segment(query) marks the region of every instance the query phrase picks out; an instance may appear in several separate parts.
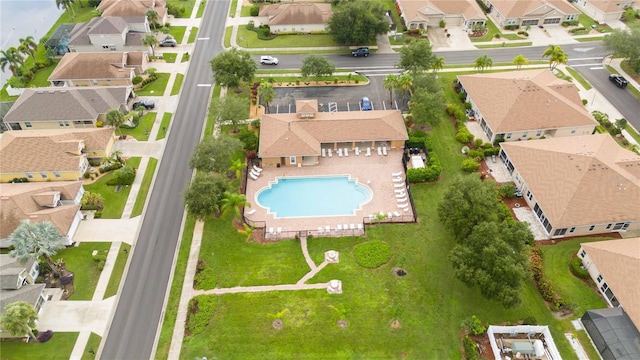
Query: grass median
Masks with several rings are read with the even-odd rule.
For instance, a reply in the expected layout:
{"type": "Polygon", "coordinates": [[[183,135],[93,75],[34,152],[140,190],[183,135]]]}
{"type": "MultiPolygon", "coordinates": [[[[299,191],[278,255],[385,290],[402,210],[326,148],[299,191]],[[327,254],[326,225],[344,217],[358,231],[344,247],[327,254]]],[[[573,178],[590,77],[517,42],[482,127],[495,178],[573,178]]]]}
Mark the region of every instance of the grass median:
{"type": "Polygon", "coordinates": [[[142,213],[153,178],[158,163],[158,159],[151,157],[148,162],[141,184],[134,206],[131,213],[131,217],[139,216],[142,213]]]}

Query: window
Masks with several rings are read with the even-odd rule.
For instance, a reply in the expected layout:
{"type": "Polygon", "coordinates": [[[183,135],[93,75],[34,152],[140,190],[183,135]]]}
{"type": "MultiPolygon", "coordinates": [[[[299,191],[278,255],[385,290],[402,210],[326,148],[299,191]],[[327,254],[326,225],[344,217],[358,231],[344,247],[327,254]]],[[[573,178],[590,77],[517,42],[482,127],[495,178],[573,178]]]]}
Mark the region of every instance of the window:
{"type": "Polygon", "coordinates": [[[26,175],[28,179],[33,179],[33,174],[31,172],[27,172],[26,175]]]}
{"type": "Polygon", "coordinates": [[[61,176],[60,172],[56,171],[53,172],[53,173],[56,178],[61,178],[61,176]]]}
{"type": "Polygon", "coordinates": [[[609,223],[606,227],[607,231],[608,230],[612,227],[613,224],[609,223]]]}
{"type": "Polygon", "coordinates": [[[29,128],[33,127],[32,126],[31,122],[25,122],[25,127],[29,128]]]}
{"type": "Polygon", "coordinates": [[[540,137],[542,135],[542,131],[540,130],[536,132],[536,137],[540,137]]]}
{"type": "Polygon", "coordinates": [[[527,191],[527,195],[526,193],[527,198],[531,201],[533,199],[533,195],[528,189],[527,191]]]}
{"type": "Polygon", "coordinates": [[[595,225],[591,225],[589,228],[589,231],[593,231],[595,229],[595,225]]]}
{"type": "Polygon", "coordinates": [[[573,233],[576,229],[576,227],[571,227],[569,231],[571,233],[573,233]]]}
{"type": "Polygon", "coordinates": [[[526,138],[528,134],[529,133],[525,132],[522,134],[522,138],[526,138]]]}
{"type": "Polygon", "coordinates": [[[290,156],[290,164],[296,164],[296,157],[294,156],[290,156]]]}
{"type": "Polygon", "coordinates": [[[597,282],[600,283],[602,281],[603,277],[600,273],[597,278],[597,282]]]}
{"type": "Polygon", "coordinates": [[[102,45],[102,48],[105,50],[109,49],[109,45],[102,45]]]}
{"type": "Polygon", "coordinates": [[[543,22],[543,24],[559,24],[561,22],[561,18],[548,18],[550,19],[545,19],[543,22]]]}
{"type": "Polygon", "coordinates": [[[40,174],[43,179],[47,179],[48,177],[46,173],[45,172],[41,172],[40,174]]]}
{"type": "Polygon", "coordinates": [[[623,222],[625,223],[619,222],[621,223],[616,223],[613,228],[613,231],[626,231],[630,225],[630,222],[623,222]]]}
{"type": "Polygon", "coordinates": [[[606,292],[608,290],[608,286],[605,282],[600,288],[602,292],[606,292]]]}
{"type": "Polygon", "coordinates": [[[566,18],[566,21],[570,21],[575,19],[576,17],[576,15],[574,14],[570,15],[569,14],[566,18]]]}
{"type": "Polygon", "coordinates": [[[586,252],[584,249],[580,251],[579,255],[582,259],[583,258],[586,256],[586,252]]]}
{"type": "Polygon", "coordinates": [[[564,236],[566,234],[567,228],[559,228],[561,229],[556,229],[553,235],[554,236],[564,236]]]}
{"type": "Polygon", "coordinates": [[[576,133],[576,129],[572,129],[571,132],[571,134],[575,134],[576,133]]]}
{"type": "Polygon", "coordinates": [[[506,139],[510,139],[512,135],[511,133],[507,133],[506,138],[506,139]]]}

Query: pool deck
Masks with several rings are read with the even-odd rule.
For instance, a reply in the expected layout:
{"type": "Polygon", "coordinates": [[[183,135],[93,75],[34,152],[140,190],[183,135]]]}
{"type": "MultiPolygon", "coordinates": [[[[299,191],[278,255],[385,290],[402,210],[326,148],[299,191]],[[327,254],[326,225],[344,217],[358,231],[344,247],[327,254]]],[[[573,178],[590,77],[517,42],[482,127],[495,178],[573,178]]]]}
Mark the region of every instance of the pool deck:
{"type": "Polygon", "coordinates": [[[281,233],[273,237],[294,237],[293,231],[312,231],[314,236],[336,236],[359,235],[364,232],[357,228],[369,215],[381,212],[390,213],[396,212],[405,217],[405,221],[412,213],[411,207],[406,211],[398,207],[392,173],[402,172],[403,181],[405,177],[402,165],[402,149],[389,150],[387,156],[379,155],[374,150],[369,158],[362,153],[357,156],[351,150],[348,157],[340,157],[334,152],[333,157],[320,158],[319,165],[296,167],[264,168],[260,177],[256,180],[249,178],[246,191],[247,200],[256,211],[248,216],[245,208],[245,217],[253,221],[264,221],[266,225],[266,237],[269,238],[269,229],[281,229],[281,233]],[[256,200],[256,195],[259,190],[266,187],[278,177],[297,176],[317,176],[319,175],[349,175],[359,183],[367,186],[373,191],[372,199],[353,215],[349,216],[337,216],[286,218],[276,219],[274,215],[267,213],[267,209],[259,206],[256,200]],[[342,227],[354,225],[354,230],[343,231],[335,231],[339,223],[342,227]],[[325,229],[327,225],[331,228],[330,234],[326,234],[325,229]],[[318,233],[318,227],[323,227],[323,233],[318,233]]]}

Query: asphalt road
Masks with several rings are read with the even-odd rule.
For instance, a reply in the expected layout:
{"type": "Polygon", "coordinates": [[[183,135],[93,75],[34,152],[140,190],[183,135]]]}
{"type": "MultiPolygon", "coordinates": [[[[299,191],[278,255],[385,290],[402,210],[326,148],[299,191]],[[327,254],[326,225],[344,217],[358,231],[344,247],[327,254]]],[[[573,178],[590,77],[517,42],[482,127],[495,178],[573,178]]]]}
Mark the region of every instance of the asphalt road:
{"type": "Polygon", "coordinates": [[[188,166],[188,160],[201,137],[211,93],[212,86],[197,86],[201,84],[212,85],[213,79],[208,61],[222,50],[221,43],[229,7],[229,0],[208,2],[199,33],[199,39],[191,57],[191,63],[184,84],[164,153],[156,178],[132,258],[112,322],[100,353],[100,359],[149,359],[153,353],[157,330],[162,319],[164,305],[184,212],[182,194],[193,173],[188,166]]]}

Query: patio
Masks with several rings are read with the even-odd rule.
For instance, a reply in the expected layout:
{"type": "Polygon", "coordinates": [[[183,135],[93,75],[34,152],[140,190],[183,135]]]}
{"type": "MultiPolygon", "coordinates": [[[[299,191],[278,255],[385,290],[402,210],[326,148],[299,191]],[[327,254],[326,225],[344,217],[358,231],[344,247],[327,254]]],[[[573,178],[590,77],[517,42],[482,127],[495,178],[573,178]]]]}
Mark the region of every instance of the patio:
{"type": "Polygon", "coordinates": [[[256,210],[251,214],[246,214],[249,209],[245,209],[245,217],[252,222],[265,222],[265,238],[271,240],[279,238],[292,238],[302,231],[306,231],[307,235],[320,236],[354,236],[364,234],[364,229],[358,229],[358,225],[378,221],[370,219],[370,215],[382,212],[386,214],[391,213],[391,218],[387,218],[382,222],[408,222],[413,221],[413,214],[410,205],[407,211],[398,208],[392,178],[392,173],[402,172],[404,177],[402,162],[402,149],[387,150],[387,156],[377,155],[377,151],[372,151],[371,156],[365,156],[365,152],[361,149],[360,156],[350,151],[348,156],[339,157],[335,152],[332,157],[323,157],[319,159],[319,164],[315,166],[265,168],[257,180],[249,179],[246,190],[246,197],[251,205],[251,210],[256,210]],[[356,179],[358,183],[369,187],[373,193],[372,200],[365,204],[351,216],[336,216],[289,218],[282,218],[276,219],[273,214],[268,214],[266,209],[257,204],[256,195],[259,190],[267,186],[278,177],[295,176],[316,176],[318,175],[350,175],[351,179],[356,179]],[[269,228],[282,230],[273,234],[269,234],[269,228]],[[339,224],[344,230],[336,230],[339,224]],[[325,231],[327,226],[331,228],[329,232],[325,231]],[[348,229],[343,228],[348,225],[348,229]],[[400,215],[396,216],[394,212],[400,215]]]}

